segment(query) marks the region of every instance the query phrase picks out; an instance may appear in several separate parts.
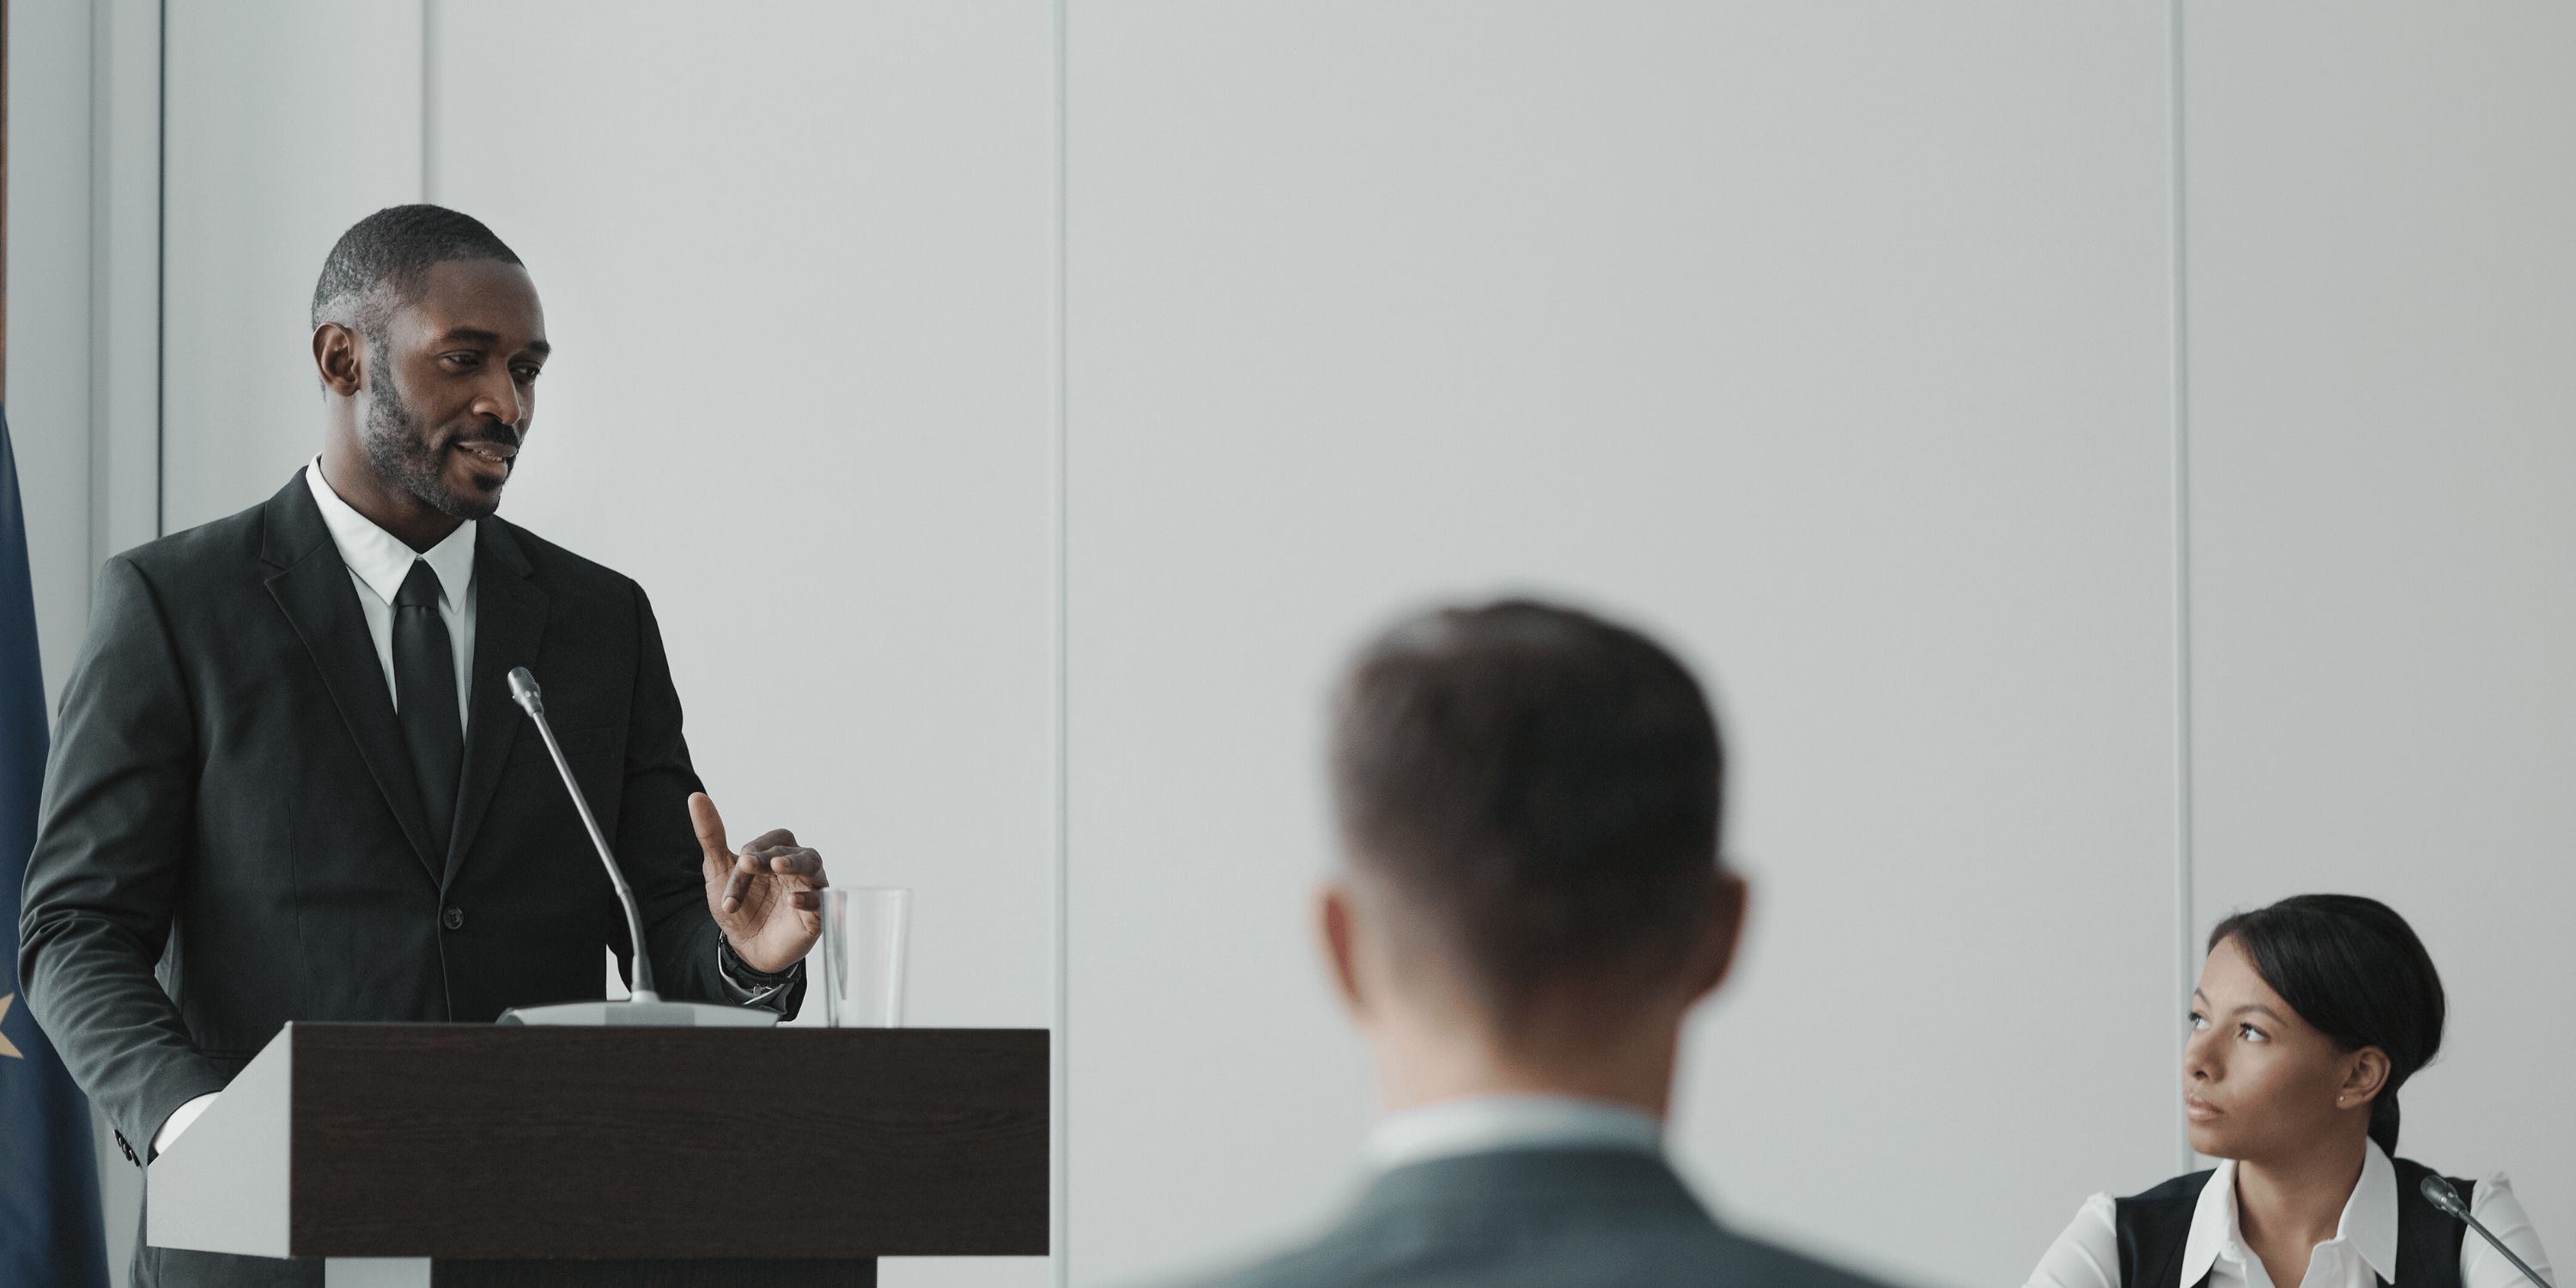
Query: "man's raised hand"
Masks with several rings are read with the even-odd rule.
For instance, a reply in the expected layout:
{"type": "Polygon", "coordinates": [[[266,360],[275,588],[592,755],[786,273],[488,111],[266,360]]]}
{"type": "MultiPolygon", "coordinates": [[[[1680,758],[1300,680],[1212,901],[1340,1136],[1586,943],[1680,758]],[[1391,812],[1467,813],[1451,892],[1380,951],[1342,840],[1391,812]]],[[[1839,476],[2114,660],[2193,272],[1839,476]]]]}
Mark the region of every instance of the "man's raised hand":
{"type": "Polygon", "coordinates": [[[728,847],[723,822],[711,799],[702,791],[688,797],[689,813],[703,853],[703,871],[710,914],[745,965],[764,973],[782,971],[806,955],[821,934],[819,890],[828,885],[819,853],[797,844],[791,832],[781,828],[758,836],[737,853],[728,847]]]}

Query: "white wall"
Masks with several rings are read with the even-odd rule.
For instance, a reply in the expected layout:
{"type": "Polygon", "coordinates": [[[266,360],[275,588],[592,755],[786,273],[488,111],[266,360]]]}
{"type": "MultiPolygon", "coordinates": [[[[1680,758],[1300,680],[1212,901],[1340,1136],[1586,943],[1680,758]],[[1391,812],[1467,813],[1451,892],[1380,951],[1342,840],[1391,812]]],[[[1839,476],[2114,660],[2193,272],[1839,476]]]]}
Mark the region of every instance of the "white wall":
{"type": "MultiPolygon", "coordinates": [[[[2545,1077],[2569,1042],[2564,953],[2535,947],[2568,904],[2569,524],[2570,22],[2546,6],[2187,8],[2179,68],[2163,7],[1444,3],[1211,6],[1131,0],[525,6],[485,0],[169,5],[167,216],[162,220],[149,0],[13,7],[9,403],[28,494],[50,681],[58,682],[100,556],[266,498],[317,442],[303,310],[327,245],[358,214],[425,194],[486,218],[531,264],[558,348],[509,518],[643,579],[663,617],[703,772],[739,829],[793,824],[843,881],[918,887],[914,1016],[922,1024],[1067,1024],[1064,1278],[1102,1283],[1245,1255],[1330,1215],[1370,1112],[1363,1060],[1310,964],[1302,901],[1329,861],[1319,763],[1323,687],[1361,635],[1427,599],[1531,588],[1595,602],[1669,638],[1712,680],[1736,755],[1730,853],[1756,879],[1755,929],[1741,973],[1692,1033],[1675,1131],[1681,1162],[1728,1217],[1923,1283],[2014,1282],[2087,1192],[2134,1190],[2172,1171],[2181,942],[2228,909],[2319,886],[2386,894],[2426,930],[2457,1005],[2450,1058],[2409,1089],[2408,1152],[2456,1170],[2512,1169],[2544,1231],[2576,1230],[2545,1077]],[[2188,300],[2188,528],[2178,534],[2171,335],[2188,300]],[[2187,273],[2175,291],[2171,88],[2181,74],[2187,273]],[[2176,548],[2189,551],[2191,687],[2178,683],[2176,548]]],[[[887,1283],[1046,1280],[1042,1262],[889,1263],[887,1283]]]]}
{"type": "Polygon", "coordinates": [[[6,412],[20,476],[49,709],[86,622],[91,564],[90,508],[92,241],[91,20],[86,8],[18,6],[9,11],[8,190],[6,412]]]}
{"type": "Polygon", "coordinates": [[[2173,698],[2164,19],[2159,13],[2038,6],[1457,4],[1079,7],[1071,31],[1069,194],[1071,1257],[1084,1282],[1235,1256],[1325,1216],[1349,1187],[1370,1104],[1360,1051],[1317,980],[1303,899],[1332,859],[1321,767],[1323,692],[1354,642],[1406,604],[1531,587],[1637,618],[1693,657],[1718,694],[1736,757],[1730,850],[1754,879],[1754,931],[1739,976],[1693,1033],[1676,1125],[1683,1163],[1729,1215],[1896,1273],[1948,1283],[2015,1282],[2090,1190],[2145,1186],[2173,1171],[2173,698]]]}
{"type": "Polygon", "coordinates": [[[2199,930],[2235,909],[2327,888],[2383,897],[2411,918],[2444,975],[2452,1012],[2443,1058],[2404,1090],[2403,1153],[2461,1174],[2503,1169],[2562,1262],[2576,1249],[2576,1110],[2558,1090],[2576,1057],[2576,954],[2563,931],[2576,888],[2576,432],[2576,75],[2576,12],[2533,3],[2193,6],[2189,14],[2189,137],[2199,930]]]}
{"type": "Polygon", "coordinates": [[[167,0],[169,122],[167,156],[164,490],[164,530],[177,532],[264,502],[319,450],[321,396],[309,350],[311,298],[323,259],[346,227],[378,208],[421,200],[422,19],[419,4],[325,0],[167,0]]]}
{"type": "Polygon", "coordinates": [[[91,578],[100,559],[157,535],[159,32],[152,0],[100,0],[88,5],[17,5],[9,9],[8,215],[6,405],[21,481],[49,709],[70,667],[85,625],[91,578]]]}

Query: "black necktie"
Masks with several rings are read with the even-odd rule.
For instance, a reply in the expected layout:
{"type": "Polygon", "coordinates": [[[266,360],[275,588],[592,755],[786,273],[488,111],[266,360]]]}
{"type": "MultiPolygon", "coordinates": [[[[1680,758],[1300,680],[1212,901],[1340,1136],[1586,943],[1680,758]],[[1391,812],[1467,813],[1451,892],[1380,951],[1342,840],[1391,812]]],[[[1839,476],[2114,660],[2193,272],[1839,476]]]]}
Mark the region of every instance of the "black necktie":
{"type": "Polygon", "coordinates": [[[443,857],[447,849],[462,757],[462,730],[450,636],[439,610],[442,583],[426,560],[415,560],[395,599],[393,647],[398,713],[417,779],[434,852],[443,857]]]}

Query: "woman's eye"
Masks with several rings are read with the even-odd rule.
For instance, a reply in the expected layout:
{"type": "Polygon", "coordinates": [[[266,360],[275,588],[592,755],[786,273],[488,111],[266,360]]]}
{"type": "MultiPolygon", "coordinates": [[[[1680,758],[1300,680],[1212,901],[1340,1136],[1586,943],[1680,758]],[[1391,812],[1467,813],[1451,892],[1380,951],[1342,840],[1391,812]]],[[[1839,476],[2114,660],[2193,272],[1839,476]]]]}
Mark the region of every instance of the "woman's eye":
{"type": "Polygon", "coordinates": [[[534,367],[520,367],[516,372],[518,379],[523,383],[532,383],[540,373],[539,369],[534,367]]]}
{"type": "Polygon", "coordinates": [[[2200,1031],[2208,1028],[2208,1022],[2206,1018],[2197,1012],[2191,1012],[2188,1018],[2188,1026],[2193,1031],[2200,1031]]]}
{"type": "Polygon", "coordinates": [[[2268,1036],[2259,1029],[2249,1024],[2239,1026],[2240,1036],[2249,1041],[2268,1041],[2268,1036]]]}

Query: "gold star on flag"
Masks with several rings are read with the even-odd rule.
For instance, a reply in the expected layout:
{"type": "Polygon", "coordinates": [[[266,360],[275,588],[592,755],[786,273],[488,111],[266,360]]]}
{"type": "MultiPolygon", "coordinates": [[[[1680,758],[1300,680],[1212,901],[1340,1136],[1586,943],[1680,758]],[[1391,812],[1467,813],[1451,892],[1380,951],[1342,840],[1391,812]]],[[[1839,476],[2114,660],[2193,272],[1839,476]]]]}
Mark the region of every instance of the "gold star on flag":
{"type": "MultiPolygon", "coordinates": [[[[0,1056],[24,1059],[23,1054],[6,1038],[5,1033],[0,1033],[0,1056]]],[[[0,996],[0,1021],[5,1019],[15,994],[0,996]]]]}

